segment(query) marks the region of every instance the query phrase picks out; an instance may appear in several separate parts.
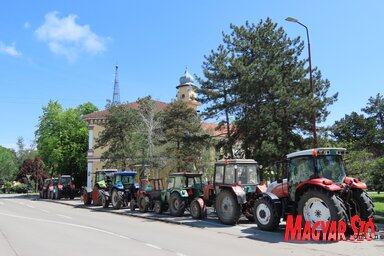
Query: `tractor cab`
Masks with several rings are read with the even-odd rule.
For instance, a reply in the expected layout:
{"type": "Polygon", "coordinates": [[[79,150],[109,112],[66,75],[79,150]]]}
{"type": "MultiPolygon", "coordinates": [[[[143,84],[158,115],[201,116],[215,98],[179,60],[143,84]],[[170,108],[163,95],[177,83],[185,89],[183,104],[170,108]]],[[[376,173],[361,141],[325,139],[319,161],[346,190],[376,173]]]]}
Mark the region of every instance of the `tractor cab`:
{"type": "Polygon", "coordinates": [[[347,150],[343,148],[319,148],[315,149],[310,149],[292,153],[287,155],[288,163],[288,184],[289,196],[292,201],[294,201],[296,194],[296,190],[303,188],[310,185],[317,185],[326,189],[330,187],[332,191],[341,190],[339,185],[343,183],[346,177],[346,173],[344,163],[342,157],[343,155],[347,154],[347,150]]]}
{"type": "Polygon", "coordinates": [[[96,185],[100,188],[106,188],[111,186],[112,184],[113,175],[116,171],[117,173],[117,169],[103,169],[101,170],[97,170],[95,174],[95,185],[96,185]]]}

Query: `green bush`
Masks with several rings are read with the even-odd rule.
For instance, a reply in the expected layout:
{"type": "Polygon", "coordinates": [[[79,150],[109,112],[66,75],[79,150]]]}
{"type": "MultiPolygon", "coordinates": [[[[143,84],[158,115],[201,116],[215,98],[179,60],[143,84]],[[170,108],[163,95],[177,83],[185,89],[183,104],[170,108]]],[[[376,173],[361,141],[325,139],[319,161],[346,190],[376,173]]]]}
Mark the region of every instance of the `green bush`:
{"type": "Polygon", "coordinates": [[[19,183],[21,184],[18,184],[12,187],[11,190],[12,192],[17,193],[27,193],[28,189],[26,184],[25,184],[19,183]]]}

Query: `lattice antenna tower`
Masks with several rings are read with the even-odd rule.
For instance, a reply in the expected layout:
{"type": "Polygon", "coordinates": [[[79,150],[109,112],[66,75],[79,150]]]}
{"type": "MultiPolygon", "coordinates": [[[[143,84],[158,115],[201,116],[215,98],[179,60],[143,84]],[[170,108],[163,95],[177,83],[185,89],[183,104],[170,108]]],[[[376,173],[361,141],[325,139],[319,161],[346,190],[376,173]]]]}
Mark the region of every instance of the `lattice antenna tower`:
{"type": "Polygon", "coordinates": [[[119,86],[118,69],[118,65],[116,65],[115,68],[115,75],[114,84],[113,97],[112,104],[120,104],[120,91],[119,86]]]}

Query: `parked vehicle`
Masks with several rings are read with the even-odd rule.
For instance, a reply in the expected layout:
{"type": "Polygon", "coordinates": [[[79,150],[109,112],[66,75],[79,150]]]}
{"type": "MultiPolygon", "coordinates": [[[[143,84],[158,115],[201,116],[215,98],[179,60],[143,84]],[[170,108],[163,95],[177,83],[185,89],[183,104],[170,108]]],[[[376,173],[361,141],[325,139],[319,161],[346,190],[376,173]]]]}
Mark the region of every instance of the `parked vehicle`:
{"type": "Polygon", "coordinates": [[[58,188],[59,178],[57,177],[52,177],[48,185],[48,198],[51,199],[58,199],[59,190],[58,188]]]}
{"type": "MultiPolygon", "coordinates": [[[[161,199],[161,192],[164,188],[163,179],[142,179],[140,183],[140,188],[137,192],[136,194],[137,202],[135,201],[131,203],[136,204],[139,206],[140,212],[146,213],[149,210],[154,210],[155,204],[156,201],[160,201],[161,199]]],[[[157,213],[162,211],[160,209],[156,209],[157,213]]],[[[130,210],[134,210],[134,208],[132,209],[130,210]]],[[[156,206],[159,207],[159,205],[156,206]]]]}
{"type": "Polygon", "coordinates": [[[206,207],[202,198],[203,192],[202,174],[196,173],[171,173],[167,180],[167,188],[161,192],[161,200],[156,200],[154,204],[154,209],[156,213],[161,213],[169,208],[171,216],[181,216],[184,214],[185,210],[189,210],[193,218],[203,218],[206,214],[206,207]]]}
{"type": "Polygon", "coordinates": [[[358,215],[362,221],[366,221],[374,215],[374,206],[371,199],[365,191],[367,185],[356,178],[347,177],[343,159],[343,157],[348,151],[344,148],[317,148],[288,154],[286,160],[278,165],[284,174],[285,179],[280,179],[270,184],[266,190],[255,203],[254,208],[254,213],[256,222],[259,228],[263,230],[275,230],[279,225],[281,218],[286,219],[288,215],[302,215],[303,219],[303,226],[307,220],[312,224],[319,221],[344,221],[349,224],[352,216],[358,215]]]}
{"type": "Polygon", "coordinates": [[[82,195],[83,203],[86,205],[92,204],[96,206],[102,205],[102,197],[100,191],[101,190],[105,191],[106,190],[108,191],[112,183],[112,177],[113,173],[117,172],[117,169],[100,169],[102,170],[97,170],[95,173],[95,177],[92,190],[89,194],[86,189],[84,189],[82,195]]]}
{"type": "Polygon", "coordinates": [[[51,179],[49,178],[45,179],[44,178],[43,184],[39,192],[40,198],[44,199],[48,199],[49,183],[50,185],[51,179]]]}
{"type": "Polygon", "coordinates": [[[111,202],[114,209],[119,209],[123,207],[127,207],[132,199],[134,199],[136,191],[138,190],[138,186],[135,185],[135,179],[137,172],[114,172],[112,175],[112,180],[111,185],[106,187],[106,189],[99,189],[101,196],[101,204],[103,208],[107,208],[111,202]]]}
{"type": "Polygon", "coordinates": [[[69,175],[63,175],[59,177],[58,190],[58,197],[57,199],[65,198],[68,199],[74,199],[76,192],[75,188],[75,184],[73,182],[73,177],[69,175]]]}
{"type": "Polygon", "coordinates": [[[220,221],[224,224],[233,225],[237,223],[242,214],[251,221],[254,221],[254,216],[252,211],[255,201],[265,186],[261,185],[259,181],[259,172],[260,166],[254,159],[226,159],[224,160],[220,160],[215,163],[215,167],[213,183],[209,183],[204,186],[204,201],[207,206],[214,206],[220,221]]]}

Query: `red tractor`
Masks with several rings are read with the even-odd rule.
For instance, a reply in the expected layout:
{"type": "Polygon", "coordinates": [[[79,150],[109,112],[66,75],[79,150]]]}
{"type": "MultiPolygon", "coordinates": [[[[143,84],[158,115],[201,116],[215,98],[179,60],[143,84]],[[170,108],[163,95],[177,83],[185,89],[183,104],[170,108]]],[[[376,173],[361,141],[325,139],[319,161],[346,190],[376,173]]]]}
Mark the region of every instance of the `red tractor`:
{"type": "Polygon", "coordinates": [[[257,199],[257,195],[261,194],[261,190],[262,186],[259,181],[259,172],[260,166],[255,160],[249,159],[227,159],[225,160],[220,160],[215,163],[214,179],[212,184],[206,184],[204,187],[204,201],[207,206],[214,206],[221,222],[225,224],[232,225],[236,224],[240,218],[242,213],[247,219],[253,222],[254,220],[252,208],[256,199],[257,199]]]}
{"type": "Polygon", "coordinates": [[[287,215],[302,215],[304,225],[305,221],[309,221],[312,225],[319,221],[345,221],[348,225],[354,215],[358,215],[360,219],[366,221],[374,215],[373,204],[371,199],[364,190],[368,187],[357,178],[347,177],[343,159],[343,155],[347,154],[347,150],[343,148],[318,148],[292,153],[287,155],[287,159],[278,165],[282,167],[285,179],[280,179],[270,184],[265,192],[261,194],[254,204],[254,212],[255,220],[259,228],[263,230],[273,230],[278,228],[281,218],[286,219],[287,215]]]}
{"type": "Polygon", "coordinates": [[[149,210],[154,210],[155,202],[161,200],[161,192],[164,188],[163,179],[142,179],[140,183],[140,188],[137,192],[136,195],[137,203],[135,199],[134,198],[131,202],[131,210],[134,211],[135,207],[133,206],[138,205],[140,212],[146,213],[149,210]]]}

